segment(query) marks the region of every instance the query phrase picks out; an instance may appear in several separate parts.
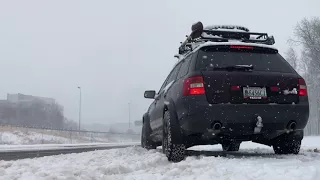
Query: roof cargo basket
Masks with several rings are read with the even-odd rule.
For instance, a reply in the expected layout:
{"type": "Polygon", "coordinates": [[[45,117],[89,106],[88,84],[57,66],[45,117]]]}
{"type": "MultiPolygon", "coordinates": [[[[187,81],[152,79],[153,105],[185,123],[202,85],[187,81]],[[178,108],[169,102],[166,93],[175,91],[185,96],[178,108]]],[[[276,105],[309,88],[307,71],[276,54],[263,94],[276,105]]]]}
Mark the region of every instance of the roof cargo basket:
{"type": "Polygon", "coordinates": [[[179,48],[179,54],[184,54],[192,50],[193,44],[201,44],[205,42],[224,42],[235,41],[249,43],[256,43],[268,45],[272,45],[275,44],[275,40],[273,36],[270,36],[266,33],[261,33],[249,32],[249,29],[244,27],[238,26],[211,26],[204,28],[202,22],[198,22],[193,24],[191,28],[192,32],[191,33],[184,42],[182,42],[179,48]]]}

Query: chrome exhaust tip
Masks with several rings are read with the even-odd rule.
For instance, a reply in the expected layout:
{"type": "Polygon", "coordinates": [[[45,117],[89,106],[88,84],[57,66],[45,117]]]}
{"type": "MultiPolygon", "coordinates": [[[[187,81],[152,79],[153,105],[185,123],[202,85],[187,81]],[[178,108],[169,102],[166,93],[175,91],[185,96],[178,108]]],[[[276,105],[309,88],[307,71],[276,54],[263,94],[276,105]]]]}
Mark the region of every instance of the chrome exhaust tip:
{"type": "Polygon", "coordinates": [[[214,130],[220,130],[222,126],[222,124],[220,123],[214,123],[212,127],[214,130]]]}

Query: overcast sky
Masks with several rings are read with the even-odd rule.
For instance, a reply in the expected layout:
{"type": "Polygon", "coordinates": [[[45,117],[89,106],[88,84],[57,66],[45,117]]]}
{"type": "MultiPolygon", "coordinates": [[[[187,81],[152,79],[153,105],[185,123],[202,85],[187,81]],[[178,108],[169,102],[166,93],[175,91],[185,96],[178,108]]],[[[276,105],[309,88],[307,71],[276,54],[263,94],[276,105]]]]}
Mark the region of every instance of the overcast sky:
{"type": "Polygon", "coordinates": [[[0,98],[5,99],[7,93],[20,93],[55,98],[60,104],[64,106],[65,116],[74,120],[78,120],[79,91],[76,86],[82,86],[83,110],[82,118],[84,123],[97,123],[128,122],[128,102],[131,102],[131,110],[132,120],[140,119],[152,101],[143,98],[143,92],[147,89],[153,89],[158,90],[172,67],[176,61],[173,56],[178,50],[179,42],[184,40],[186,34],[190,33],[191,24],[197,21],[202,21],[204,25],[213,24],[234,24],[246,26],[252,31],[266,32],[275,36],[277,46],[282,54],[287,48],[287,39],[292,35],[295,24],[304,17],[320,16],[320,0],[275,0],[263,1],[249,0],[209,1],[163,0],[156,1],[146,0],[113,0],[80,0],[23,0],[19,1],[11,0],[0,0],[0,98]]]}

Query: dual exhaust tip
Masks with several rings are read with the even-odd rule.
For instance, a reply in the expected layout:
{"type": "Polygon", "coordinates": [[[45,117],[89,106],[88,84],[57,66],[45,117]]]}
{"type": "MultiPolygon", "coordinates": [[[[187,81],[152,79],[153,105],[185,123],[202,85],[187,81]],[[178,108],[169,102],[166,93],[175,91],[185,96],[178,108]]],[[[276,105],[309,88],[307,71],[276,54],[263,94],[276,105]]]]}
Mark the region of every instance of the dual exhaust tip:
{"type": "Polygon", "coordinates": [[[215,122],[214,124],[213,122],[212,129],[215,130],[221,130],[222,125],[223,124],[219,122],[215,122]]]}
{"type": "MultiPolygon", "coordinates": [[[[292,121],[288,123],[287,128],[288,130],[292,131],[296,130],[297,125],[296,122],[292,121]]],[[[216,131],[220,131],[222,127],[222,123],[220,122],[216,122],[212,124],[212,129],[216,131]]]]}

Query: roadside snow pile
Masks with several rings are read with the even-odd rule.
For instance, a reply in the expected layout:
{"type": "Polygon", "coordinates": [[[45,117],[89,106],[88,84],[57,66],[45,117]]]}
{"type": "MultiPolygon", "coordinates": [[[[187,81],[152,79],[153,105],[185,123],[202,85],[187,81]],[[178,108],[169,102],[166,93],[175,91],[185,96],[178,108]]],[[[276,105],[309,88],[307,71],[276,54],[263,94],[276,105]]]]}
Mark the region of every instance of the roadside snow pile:
{"type": "Polygon", "coordinates": [[[140,141],[140,135],[120,134],[106,134],[86,132],[64,131],[55,130],[37,129],[18,127],[12,127],[0,126],[0,144],[9,145],[18,145],[41,144],[61,144],[92,143],[111,143],[120,142],[133,142],[140,141]]]}
{"type": "MultiPolygon", "coordinates": [[[[7,131],[3,132],[0,132],[0,144],[11,144],[16,145],[35,144],[59,144],[72,143],[70,139],[69,138],[61,137],[43,133],[39,133],[30,131],[29,132],[15,131],[9,132],[11,131],[7,131]]],[[[73,143],[77,143],[77,141],[73,139],[73,143]]]]}
{"type": "Polygon", "coordinates": [[[13,144],[17,145],[30,144],[46,144],[55,143],[59,144],[70,143],[70,140],[66,138],[54,136],[52,135],[42,134],[34,132],[22,133],[24,132],[18,131],[15,131],[11,132],[1,132],[0,135],[0,144],[13,144]]]}
{"type": "MultiPolygon", "coordinates": [[[[66,179],[70,180],[81,179],[105,179],[120,180],[124,179],[145,180],[154,179],[168,180],[179,179],[183,180],[194,179],[199,179],[204,180],[208,179],[231,180],[320,180],[320,153],[309,152],[309,150],[316,147],[320,149],[320,137],[306,137],[303,142],[303,148],[300,155],[274,155],[272,149],[265,146],[256,145],[252,143],[247,143],[241,144],[241,152],[227,154],[226,156],[219,156],[221,149],[220,145],[214,146],[203,146],[204,150],[212,150],[217,155],[209,156],[189,156],[184,161],[177,163],[170,163],[162,153],[160,149],[148,151],[139,147],[134,147],[119,149],[105,150],[76,154],[62,155],[13,161],[0,161],[0,180],[15,179],[66,179]]],[[[200,145],[197,149],[202,150],[200,145]]]]}

